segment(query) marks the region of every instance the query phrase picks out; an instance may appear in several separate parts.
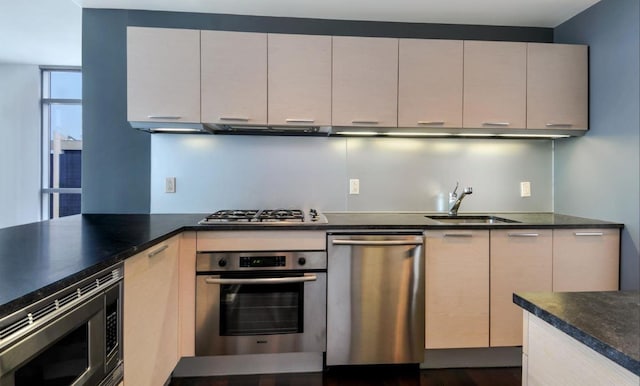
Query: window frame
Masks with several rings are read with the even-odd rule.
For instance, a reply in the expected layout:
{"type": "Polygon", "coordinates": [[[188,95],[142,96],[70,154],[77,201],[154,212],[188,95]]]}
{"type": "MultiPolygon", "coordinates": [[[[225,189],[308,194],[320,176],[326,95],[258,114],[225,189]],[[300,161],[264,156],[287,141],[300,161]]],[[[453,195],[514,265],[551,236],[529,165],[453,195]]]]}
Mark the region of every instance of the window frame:
{"type": "MultiPolygon", "coordinates": [[[[75,72],[82,73],[81,67],[77,66],[40,66],[41,84],[40,106],[41,114],[41,188],[40,192],[41,198],[40,214],[42,221],[59,217],[59,205],[54,201],[58,201],[60,194],[82,194],[82,188],[62,188],[54,186],[50,186],[51,174],[51,169],[50,160],[52,141],[51,134],[51,105],[78,105],[82,106],[82,99],[68,98],[50,98],[51,72],[75,72]],[[50,210],[52,198],[54,200],[53,213],[50,210]]],[[[73,150],[82,150],[81,141],[79,149],[73,150]]]]}

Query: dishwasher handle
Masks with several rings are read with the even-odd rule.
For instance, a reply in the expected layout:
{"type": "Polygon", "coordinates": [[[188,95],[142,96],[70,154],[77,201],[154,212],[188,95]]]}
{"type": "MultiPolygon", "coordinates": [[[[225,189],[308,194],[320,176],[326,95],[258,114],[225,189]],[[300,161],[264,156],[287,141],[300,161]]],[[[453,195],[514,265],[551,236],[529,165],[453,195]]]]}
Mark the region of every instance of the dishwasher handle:
{"type": "Polygon", "coordinates": [[[398,240],[368,240],[346,239],[336,239],[332,240],[333,245],[370,246],[387,246],[410,245],[423,245],[423,241],[421,237],[411,240],[412,239],[398,240]]]}

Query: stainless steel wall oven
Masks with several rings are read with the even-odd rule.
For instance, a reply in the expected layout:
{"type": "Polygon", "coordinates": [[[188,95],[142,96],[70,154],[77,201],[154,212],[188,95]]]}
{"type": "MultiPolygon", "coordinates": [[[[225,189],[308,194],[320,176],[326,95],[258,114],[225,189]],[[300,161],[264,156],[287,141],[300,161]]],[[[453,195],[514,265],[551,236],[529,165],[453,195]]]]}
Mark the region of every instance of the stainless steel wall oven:
{"type": "Polygon", "coordinates": [[[115,385],[122,379],[123,367],[121,350],[122,290],[122,268],[121,264],[90,277],[0,320],[0,386],[47,385],[115,385]]]}
{"type": "Polygon", "coordinates": [[[196,260],[196,335],[195,356],[296,352],[324,352],[326,345],[326,251],[295,251],[281,252],[262,251],[256,252],[198,253],[196,260]]]}

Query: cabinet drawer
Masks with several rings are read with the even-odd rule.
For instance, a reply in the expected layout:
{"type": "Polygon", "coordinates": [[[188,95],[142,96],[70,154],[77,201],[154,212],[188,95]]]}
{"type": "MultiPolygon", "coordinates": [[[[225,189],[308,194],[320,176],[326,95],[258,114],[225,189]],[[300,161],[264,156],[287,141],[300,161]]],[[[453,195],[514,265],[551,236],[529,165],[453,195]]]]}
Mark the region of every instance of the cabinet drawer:
{"type": "Polygon", "coordinates": [[[248,251],[271,250],[326,250],[326,233],[323,231],[206,231],[202,232],[197,232],[196,251],[248,251]]]}

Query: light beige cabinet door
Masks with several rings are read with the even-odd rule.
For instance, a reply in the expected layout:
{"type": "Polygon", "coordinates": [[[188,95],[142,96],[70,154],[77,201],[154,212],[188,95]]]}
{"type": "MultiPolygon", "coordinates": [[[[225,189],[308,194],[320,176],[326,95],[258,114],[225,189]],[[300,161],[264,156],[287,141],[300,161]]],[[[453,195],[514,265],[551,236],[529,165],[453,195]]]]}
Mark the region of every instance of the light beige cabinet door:
{"type": "Polygon", "coordinates": [[[313,126],[327,126],[331,124],[331,89],[332,43],[331,36],[274,34],[268,34],[268,120],[270,125],[313,126]]]}
{"type": "Polygon", "coordinates": [[[458,40],[400,39],[399,44],[398,122],[398,127],[437,127],[458,128],[462,127],[463,56],[463,42],[458,40]]]}
{"type": "Polygon", "coordinates": [[[464,88],[463,111],[463,127],[468,128],[500,129],[517,128],[522,129],[526,127],[526,43],[508,42],[464,41],[464,88]]]}
{"type": "Polygon", "coordinates": [[[132,121],[169,121],[195,123],[200,122],[200,30],[135,27],[127,27],[127,120],[132,121]]]}
{"type": "Polygon", "coordinates": [[[333,36],[332,93],[332,124],[338,126],[397,127],[398,47],[398,39],[388,38],[353,37],[333,36]]]}
{"type": "Polygon", "coordinates": [[[490,343],[491,347],[500,346],[519,346],[523,344],[522,329],[523,324],[522,315],[522,309],[513,303],[513,293],[520,291],[552,291],[552,267],[553,231],[549,229],[512,229],[510,230],[491,230],[490,251],[490,343]]]}
{"type": "Polygon", "coordinates": [[[425,232],[426,283],[426,308],[425,345],[426,349],[447,348],[489,347],[489,230],[443,230],[425,232]]]}
{"type": "Polygon", "coordinates": [[[583,45],[528,43],[527,52],[527,129],[588,129],[588,47],[583,45]]]}
{"type": "Polygon", "coordinates": [[[610,291],[619,289],[620,232],[618,228],[607,228],[603,229],[555,229],[553,237],[553,291],[557,292],[568,291],[610,291]]]}
{"type": "Polygon", "coordinates": [[[179,358],[178,310],[179,284],[178,256],[179,250],[179,236],[176,236],[126,260],[124,266],[123,356],[124,360],[124,381],[126,385],[149,386],[163,385],[173,370],[179,358]]]}
{"type": "Polygon", "coordinates": [[[235,124],[267,124],[267,34],[261,33],[236,32],[204,30],[201,32],[202,104],[202,121],[206,123],[235,124]]]}

